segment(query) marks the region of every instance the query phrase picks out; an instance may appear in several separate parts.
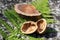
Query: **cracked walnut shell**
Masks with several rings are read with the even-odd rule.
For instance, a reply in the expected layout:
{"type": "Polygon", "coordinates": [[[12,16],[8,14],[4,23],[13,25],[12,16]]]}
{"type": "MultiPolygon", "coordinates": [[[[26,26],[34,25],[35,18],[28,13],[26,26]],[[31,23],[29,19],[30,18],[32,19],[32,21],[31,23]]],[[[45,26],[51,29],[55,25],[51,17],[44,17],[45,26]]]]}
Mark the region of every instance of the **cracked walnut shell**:
{"type": "Polygon", "coordinates": [[[36,9],[33,5],[29,4],[16,4],[15,7],[15,11],[19,14],[26,16],[38,16],[42,14],[37,11],[39,10],[36,10],[36,9]]]}
{"type": "Polygon", "coordinates": [[[29,22],[24,22],[24,23],[21,28],[21,32],[25,34],[29,34],[34,33],[37,29],[38,28],[35,22],[31,21],[27,21],[29,22]]]}

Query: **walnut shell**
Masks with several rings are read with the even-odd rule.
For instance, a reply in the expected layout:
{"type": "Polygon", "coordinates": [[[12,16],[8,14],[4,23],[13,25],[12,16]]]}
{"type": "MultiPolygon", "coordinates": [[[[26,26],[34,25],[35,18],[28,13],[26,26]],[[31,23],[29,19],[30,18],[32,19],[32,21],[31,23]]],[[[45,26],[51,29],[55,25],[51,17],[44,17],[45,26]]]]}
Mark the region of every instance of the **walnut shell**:
{"type": "Polygon", "coordinates": [[[45,19],[41,19],[37,21],[37,25],[38,27],[37,31],[40,35],[41,34],[45,31],[47,24],[47,23],[45,19]]]}
{"type": "Polygon", "coordinates": [[[34,33],[37,29],[38,28],[35,22],[31,21],[27,21],[29,22],[24,22],[21,28],[21,32],[25,34],[29,34],[34,33]]]}
{"type": "Polygon", "coordinates": [[[33,5],[29,4],[16,4],[15,7],[15,11],[19,14],[27,16],[38,16],[42,14],[40,13],[39,13],[33,5]]]}

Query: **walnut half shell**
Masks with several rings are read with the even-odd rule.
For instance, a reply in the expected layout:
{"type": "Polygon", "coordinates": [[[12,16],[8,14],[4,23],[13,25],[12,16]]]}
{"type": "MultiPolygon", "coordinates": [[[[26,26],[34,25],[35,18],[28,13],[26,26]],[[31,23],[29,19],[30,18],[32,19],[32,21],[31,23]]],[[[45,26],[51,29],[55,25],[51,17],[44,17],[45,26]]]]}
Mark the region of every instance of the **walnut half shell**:
{"type": "Polygon", "coordinates": [[[42,14],[37,11],[39,10],[36,10],[36,9],[33,5],[29,4],[16,4],[15,7],[15,11],[19,14],[26,16],[38,16],[42,14]]]}
{"type": "Polygon", "coordinates": [[[36,31],[38,27],[37,27],[36,23],[32,21],[27,21],[29,22],[26,22],[22,25],[21,30],[22,33],[26,34],[30,34],[36,31]]]}
{"type": "Polygon", "coordinates": [[[37,31],[40,35],[41,34],[45,31],[47,24],[47,23],[45,19],[41,19],[37,21],[37,25],[38,27],[37,31]]]}

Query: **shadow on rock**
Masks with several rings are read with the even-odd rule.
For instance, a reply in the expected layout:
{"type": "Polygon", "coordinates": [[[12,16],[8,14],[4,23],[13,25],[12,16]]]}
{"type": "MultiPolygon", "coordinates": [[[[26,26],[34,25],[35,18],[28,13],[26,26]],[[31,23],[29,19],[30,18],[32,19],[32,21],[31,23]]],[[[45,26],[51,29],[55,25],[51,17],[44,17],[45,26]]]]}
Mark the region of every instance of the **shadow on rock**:
{"type": "Polygon", "coordinates": [[[57,14],[53,14],[53,15],[56,19],[60,21],[60,15],[57,14]],[[57,15],[57,16],[56,17],[56,15],[57,15]]]}
{"type": "Polygon", "coordinates": [[[31,36],[35,38],[39,38],[43,37],[48,38],[52,38],[57,36],[57,31],[55,29],[48,27],[47,26],[46,32],[45,30],[44,34],[39,34],[35,32],[35,33],[29,35],[27,36],[31,36]]]}
{"type": "Polygon", "coordinates": [[[60,22],[60,16],[56,16],[56,20],[57,18],[60,22]]]}
{"type": "Polygon", "coordinates": [[[53,28],[47,27],[47,28],[44,35],[45,35],[46,38],[52,38],[57,36],[57,31],[53,28]]]}

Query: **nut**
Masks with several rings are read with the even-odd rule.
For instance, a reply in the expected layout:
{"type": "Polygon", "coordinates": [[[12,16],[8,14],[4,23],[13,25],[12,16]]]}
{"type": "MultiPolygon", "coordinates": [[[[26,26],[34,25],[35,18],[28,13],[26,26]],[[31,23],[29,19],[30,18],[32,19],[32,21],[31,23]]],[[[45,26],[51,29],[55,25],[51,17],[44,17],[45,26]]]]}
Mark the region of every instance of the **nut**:
{"type": "Polygon", "coordinates": [[[31,21],[27,21],[29,22],[24,22],[21,28],[21,32],[25,34],[29,34],[34,33],[37,29],[38,28],[35,22],[31,21]]]}
{"type": "Polygon", "coordinates": [[[45,19],[41,19],[36,22],[38,27],[37,31],[40,35],[41,34],[45,31],[47,24],[47,23],[45,19]]]}
{"type": "Polygon", "coordinates": [[[39,10],[36,10],[36,9],[33,5],[29,4],[16,4],[15,7],[15,11],[19,14],[26,16],[38,16],[42,14],[37,11],[39,10]]]}

